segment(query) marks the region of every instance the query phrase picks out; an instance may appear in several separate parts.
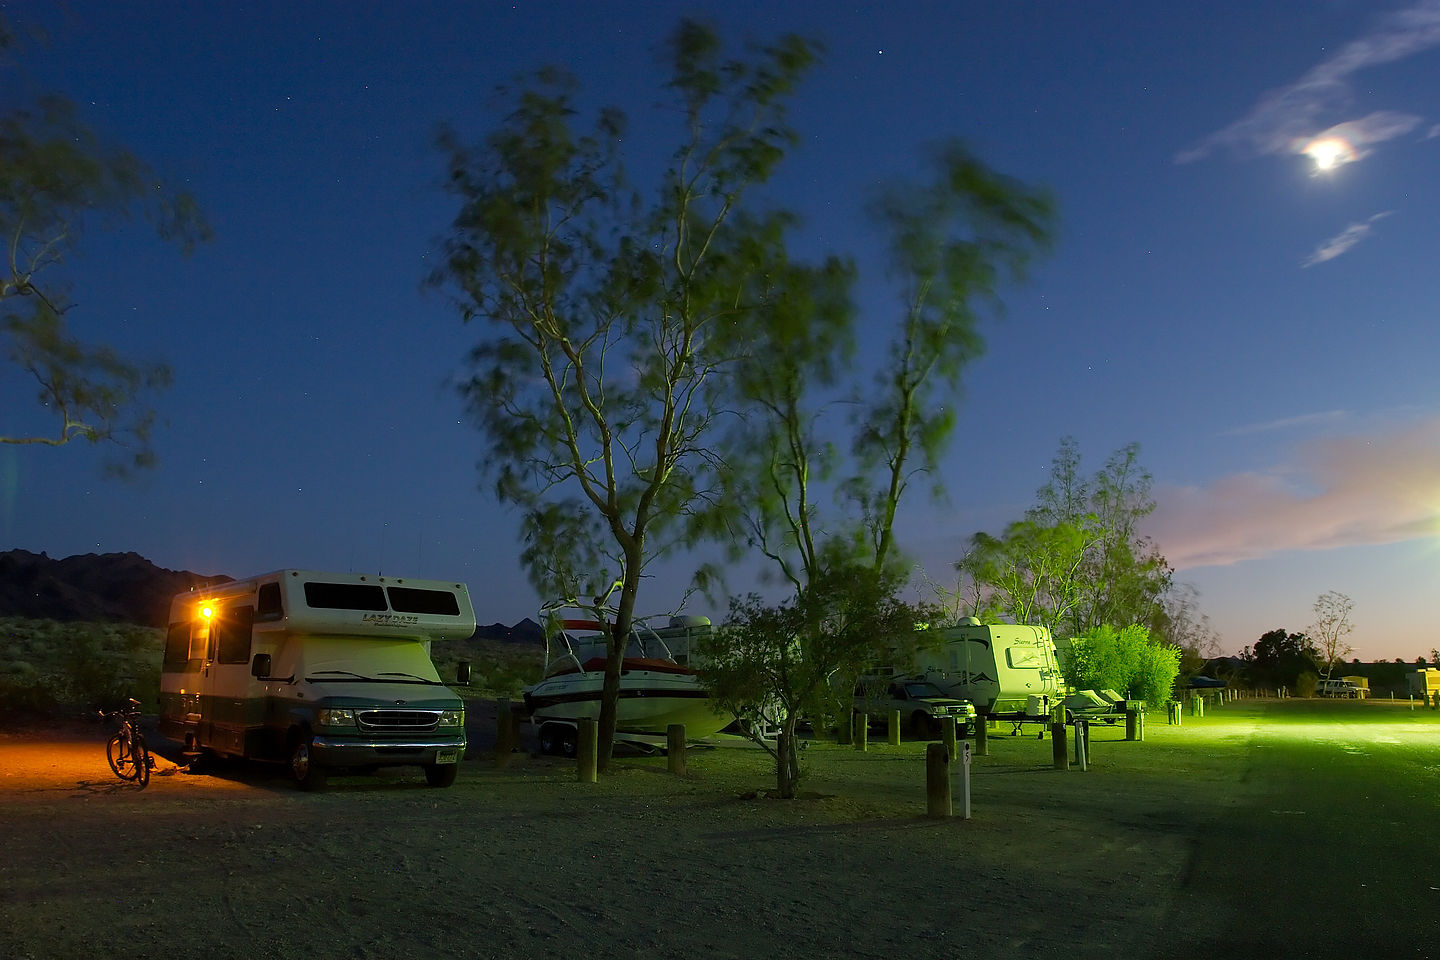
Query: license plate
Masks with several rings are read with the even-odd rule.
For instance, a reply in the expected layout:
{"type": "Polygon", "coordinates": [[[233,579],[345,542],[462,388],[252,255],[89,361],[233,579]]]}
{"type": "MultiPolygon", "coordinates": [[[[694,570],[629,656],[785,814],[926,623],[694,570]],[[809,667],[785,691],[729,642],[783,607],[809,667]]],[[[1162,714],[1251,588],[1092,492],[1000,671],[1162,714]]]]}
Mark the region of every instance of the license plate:
{"type": "Polygon", "coordinates": [[[459,759],[459,752],[455,749],[443,749],[437,751],[435,761],[438,764],[451,764],[458,763],[459,759]]]}

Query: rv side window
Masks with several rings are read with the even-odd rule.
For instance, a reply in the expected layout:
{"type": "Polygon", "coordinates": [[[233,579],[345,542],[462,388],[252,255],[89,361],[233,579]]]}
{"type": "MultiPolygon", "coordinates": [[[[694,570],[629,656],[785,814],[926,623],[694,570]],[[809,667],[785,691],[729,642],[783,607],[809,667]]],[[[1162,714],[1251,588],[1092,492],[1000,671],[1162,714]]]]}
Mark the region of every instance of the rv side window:
{"type": "Polygon", "coordinates": [[[236,664],[249,663],[251,640],[251,629],[254,618],[254,607],[248,605],[224,609],[217,618],[213,629],[217,631],[218,659],[219,663],[236,664]]]}
{"type": "Polygon", "coordinates": [[[409,588],[392,586],[387,589],[391,606],[395,612],[458,616],[460,612],[457,598],[451,591],[445,591],[409,588]]]}
{"type": "Polygon", "coordinates": [[[317,609],[340,609],[383,612],[388,610],[384,591],[379,585],[365,584],[346,584],[319,582],[305,582],[304,587],[305,601],[309,607],[317,609]]]}
{"type": "Polygon", "coordinates": [[[255,617],[256,621],[270,621],[282,619],[283,613],[280,585],[274,582],[262,584],[258,590],[258,609],[255,617]]]}
{"type": "Polygon", "coordinates": [[[193,660],[201,660],[210,659],[209,643],[211,636],[209,623],[197,623],[191,625],[188,659],[193,660]]]}
{"type": "Polygon", "coordinates": [[[185,669],[189,656],[190,626],[188,620],[170,624],[167,633],[163,661],[164,669],[169,670],[185,669]]]}

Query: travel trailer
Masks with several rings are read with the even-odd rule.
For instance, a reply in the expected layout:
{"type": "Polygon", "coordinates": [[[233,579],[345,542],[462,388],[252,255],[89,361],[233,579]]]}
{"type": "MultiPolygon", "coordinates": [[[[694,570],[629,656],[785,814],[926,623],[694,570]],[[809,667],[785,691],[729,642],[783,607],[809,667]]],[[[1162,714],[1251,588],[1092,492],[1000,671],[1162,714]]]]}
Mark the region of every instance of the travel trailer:
{"type": "Polygon", "coordinates": [[[914,669],[950,696],[971,702],[982,716],[1039,717],[1048,715],[1054,704],[1066,694],[1066,685],[1053,640],[1048,630],[1037,626],[1002,624],[981,624],[974,618],[965,618],[959,625],[943,630],[915,656],[914,669]]]}
{"type": "Polygon", "coordinates": [[[1433,701],[1435,696],[1440,693],[1440,668],[1426,667],[1409,672],[1406,676],[1407,684],[1407,691],[1410,696],[1419,696],[1427,702],[1433,701]]]}
{"type": "Polygon", "coordinates": [[[296,782],[304,789],[320,789],[331,769],[420,765],[432,786],[452,785],[466,747],[463,701],[440,680],[429,654],[432,640],[469,638],[477,625],[466,585],[460,583],[289,569],[182,593],[172,600],[161,675],[160,731],[184,744],[188,752],[286,762],[296,782]]]}

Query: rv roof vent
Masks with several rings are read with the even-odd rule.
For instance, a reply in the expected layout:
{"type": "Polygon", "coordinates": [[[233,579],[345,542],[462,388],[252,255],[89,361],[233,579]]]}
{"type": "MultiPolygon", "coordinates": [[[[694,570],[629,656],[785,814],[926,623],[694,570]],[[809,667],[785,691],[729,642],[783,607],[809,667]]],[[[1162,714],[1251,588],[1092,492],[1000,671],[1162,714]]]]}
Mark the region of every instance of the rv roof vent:
{"type": "Polygon", "coordinates": [[[672,616],[669,622],[669,626],[673,628],[694,627],[709,626],[711,622],[709,618],[704,616],[672,616]]]}
{"type": "Polygon", "coordinates": [[[978,618],[971,616],[961,618],[958,624],[960,626],[968,626],[972,627],[976,626],[980,626],[980,622],[978,618]]]}

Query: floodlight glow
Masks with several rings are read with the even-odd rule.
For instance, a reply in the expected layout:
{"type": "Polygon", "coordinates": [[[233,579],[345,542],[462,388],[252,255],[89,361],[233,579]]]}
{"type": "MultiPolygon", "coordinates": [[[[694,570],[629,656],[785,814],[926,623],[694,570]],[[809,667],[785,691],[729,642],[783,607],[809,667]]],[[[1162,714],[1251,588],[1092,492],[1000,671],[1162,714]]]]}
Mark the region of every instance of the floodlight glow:
{"type": "Polygon", "coordinates": [[[214,607],[208,604],[205,604],[200,607],[200,614],[202,618],[208,620],[214,617],[214,607]]]}

